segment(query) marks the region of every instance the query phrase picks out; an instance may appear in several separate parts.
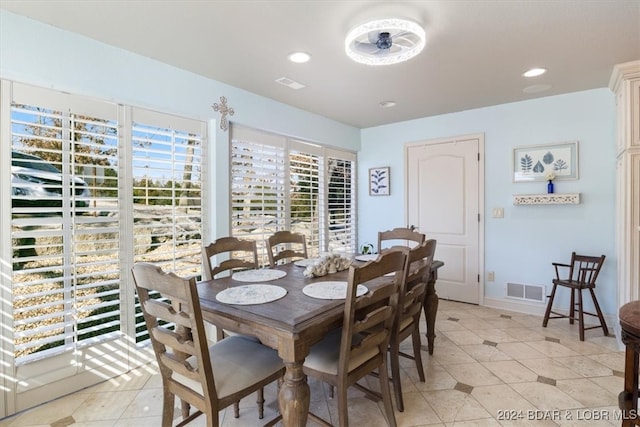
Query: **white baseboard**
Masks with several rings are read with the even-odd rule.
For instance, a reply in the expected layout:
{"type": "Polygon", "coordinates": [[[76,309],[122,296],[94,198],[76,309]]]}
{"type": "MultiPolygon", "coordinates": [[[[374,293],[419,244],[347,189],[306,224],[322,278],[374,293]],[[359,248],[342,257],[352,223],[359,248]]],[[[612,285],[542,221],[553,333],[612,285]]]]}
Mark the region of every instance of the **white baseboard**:
{"type": "MultiPolygon", "coordinates": [[[[546,303],[541,303],[524,301],[503,299],[486,297],[485,295],[483,305],[487,307],[511,311],[525,314],[536,315],[543,317],[546,309],[546,303]]],[[[613,328],[618,336],[619,328],[615,329],[618,322],[617,315],[603,314],[607,325],[613,328]]],[[[585,316],[585,324],[597,324],[597,318],[590,316],[585,316]]],[[[553,310],[564,314],[568,314],[568,310],[563,310],[555,308],[553,310]]]]}

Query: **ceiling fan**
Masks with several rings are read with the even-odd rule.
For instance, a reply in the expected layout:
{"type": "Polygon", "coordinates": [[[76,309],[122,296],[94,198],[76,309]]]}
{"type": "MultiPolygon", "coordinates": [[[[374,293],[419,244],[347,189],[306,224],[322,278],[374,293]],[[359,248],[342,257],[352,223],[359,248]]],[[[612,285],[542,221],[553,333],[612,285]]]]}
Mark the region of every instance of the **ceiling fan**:
{"type": "Polygon", "coordinates": [[[370,65],[388,65],[407,60],[416,55],[425,47],[425,34],[423,29],[412,21],[389,19],[369,22],[360,26],[351,31],[345,41],[345,49],[348,56],[358,62],[370,65]]]}

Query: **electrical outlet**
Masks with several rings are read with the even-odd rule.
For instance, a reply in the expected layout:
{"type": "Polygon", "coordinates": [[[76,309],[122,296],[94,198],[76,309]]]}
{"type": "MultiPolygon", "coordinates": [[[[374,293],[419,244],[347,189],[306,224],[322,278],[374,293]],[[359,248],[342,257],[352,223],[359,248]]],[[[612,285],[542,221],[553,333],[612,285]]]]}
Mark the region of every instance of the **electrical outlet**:
{"type": "Polygon", "coordinates": [[[487,272],[487,281],[493,282],[494,280],[495,282],[495,272],[491,271],[487,272]]]}

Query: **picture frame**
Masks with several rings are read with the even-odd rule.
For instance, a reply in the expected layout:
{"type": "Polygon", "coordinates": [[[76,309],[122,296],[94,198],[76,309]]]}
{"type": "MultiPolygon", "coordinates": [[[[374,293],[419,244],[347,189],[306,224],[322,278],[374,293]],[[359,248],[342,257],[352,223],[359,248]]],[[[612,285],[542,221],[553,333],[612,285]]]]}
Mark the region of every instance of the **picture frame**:
{"type": "Polygon", "coordinates": [[[522,182],[547,181],[546,174],[550,171],[554,173],[556,180],[575,180],[579,178],[578,169],[578,141],[570,141],[559,143],[515,147],[513,150],[513,182],[522,182]]]}
{"type": "Polygon", "coordinates": [[[369,196],[390,196],[390,167],[386,166],[384,167],[375,167],[369,169],[369,196]]]}

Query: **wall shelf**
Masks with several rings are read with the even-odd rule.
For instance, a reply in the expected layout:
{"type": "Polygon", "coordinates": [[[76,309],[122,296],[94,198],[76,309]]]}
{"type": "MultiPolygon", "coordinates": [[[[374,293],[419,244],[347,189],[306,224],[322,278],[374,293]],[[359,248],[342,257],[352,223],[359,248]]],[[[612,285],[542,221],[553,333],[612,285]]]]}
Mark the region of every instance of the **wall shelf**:
{"type": "Polygon", "coordinates": [[[520,205],[537,205],[560,204],[580,204],[580,193],[560,194],[562,193],[553,193],[551,194],[525,194],[513,195],[513,205],[517,206],[520,205]]]}

